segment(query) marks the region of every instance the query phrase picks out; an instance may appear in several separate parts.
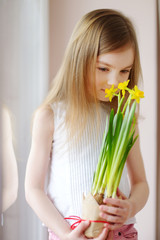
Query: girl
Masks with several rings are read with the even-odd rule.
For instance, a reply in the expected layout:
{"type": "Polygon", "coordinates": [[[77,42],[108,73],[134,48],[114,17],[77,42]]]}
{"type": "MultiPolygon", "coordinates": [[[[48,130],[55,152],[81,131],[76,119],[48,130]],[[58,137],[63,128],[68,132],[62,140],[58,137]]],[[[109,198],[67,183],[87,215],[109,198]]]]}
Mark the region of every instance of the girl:
{"type": "MultiPolygon", "coordinates": [[[[81,205],[83,193],[90,192],[94,170],[95,170],[100,150],[105,123],[106,115],[110,112],[111,105],[105,97],[105,89],[129,79],[131,88],[138,83],[140,72],[140,64],[138,47],[134,29],[129,19],[117,11],[105,9],[99,9],[86,14],[77,25],[72,35],[65,54],[61,67],[54,80],[50,92],[42,105],[37,111],[34,118],[32,138],[32,144],[27,166],[25,185],[26,199],[30,205],[49,230],[49,240],[59,239],[64,240],[87,239],[84,234],[90,223],[87,221],[82,222],[73,230],[70,229],[70,225],[64,218],[74,215],[81,216],[81,205]],[[49,174],[49,178],[46,191],[45,184],[47,174],[49,174]],[[51,148],[53,150],[50,159],[51,148]]],[[[135,222],[134,215],[143,208],[148,198],[148,189],[142,157],[140,152],[139,141],[137,141],[132,149],[127,160],[126,168],[124,169],[118,193],[123,199],[105,199],[104,204],[100,207],[101,211],[100,215],[110,224],[104,224],[104,229],[100,235],[95,239],[99,240],[106,239],[137,239],[137,233],[133,226],[135,222]],[[127,172],[128,172],[130,183],[130,189],[128,184],[127,172]],[[111,231],[107,237],[107,230],[111,231]]],[[[112,107],[116,108],[116,102],[112,102],[112,107]]]]}

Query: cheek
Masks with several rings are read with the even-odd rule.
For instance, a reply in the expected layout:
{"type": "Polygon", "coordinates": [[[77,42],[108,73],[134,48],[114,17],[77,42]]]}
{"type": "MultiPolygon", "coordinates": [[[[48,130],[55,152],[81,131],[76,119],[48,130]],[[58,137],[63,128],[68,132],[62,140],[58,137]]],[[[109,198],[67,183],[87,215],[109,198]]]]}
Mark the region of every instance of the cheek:
{"type": "Polygon", "coordinates": [[[130,73],[125,73],[127,74],[121,74],[119,78],[119,81],[117,82],[124,82],[128,80],[130,75],[130,73]]]}
{"type": "Polygon", "coordinates": [[[96,88],[102,86],[104,82],[105,80],[106,82],[106,78],[103,76],[105,75],[99,72],[96,73],[95,82],[95,86],[96,88]]]}

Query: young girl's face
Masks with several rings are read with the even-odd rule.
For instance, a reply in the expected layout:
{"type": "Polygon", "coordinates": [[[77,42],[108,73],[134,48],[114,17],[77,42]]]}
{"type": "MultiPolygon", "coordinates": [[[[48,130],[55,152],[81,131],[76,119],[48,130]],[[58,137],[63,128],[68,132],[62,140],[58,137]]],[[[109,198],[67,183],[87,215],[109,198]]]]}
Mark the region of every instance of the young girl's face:
{"type": "MultiPolygon", "coordinates": [[[[109,102],[108,98],[105,98],[105,89],[110,87],[114,84],[115,87],[117,87],[119,83],[128,80],[130,72],[132,68],[134,60],[134,48],[130,45],[125,45],[125,46],[121,48],[111,52],[104,54],[98,56],[96,66],[95,85],[96,95],[98,100],[107,102],[108,100],[109,102]]],[[[90,85],[89,89],[92,89],[91,83],[88,85],[90,85]]]]}

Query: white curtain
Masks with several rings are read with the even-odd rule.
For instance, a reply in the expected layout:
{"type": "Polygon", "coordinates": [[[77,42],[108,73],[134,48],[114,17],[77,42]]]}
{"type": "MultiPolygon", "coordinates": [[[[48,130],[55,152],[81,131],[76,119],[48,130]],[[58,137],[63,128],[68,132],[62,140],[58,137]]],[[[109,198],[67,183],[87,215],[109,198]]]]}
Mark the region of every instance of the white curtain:
{"type": "Polygon", "coordinates": [[[18,169],[19,184],[18,197],[16,201],[4,214],[3,240],[21,240],[19,239],[28,240],[28,239],[35,240],[46,240],[46,230],[33,212],[27,204],[25,200],[24,191],[24,183],[25,169],[30,147],[31,133],[31,127],[32,113],[41,102],[45,95],[48,89],[48,6],[48,0],[0,0],[0,73],[1,103],[6,105],[11,113],[13,120],[13,124],[14,146],[18,169]]]}

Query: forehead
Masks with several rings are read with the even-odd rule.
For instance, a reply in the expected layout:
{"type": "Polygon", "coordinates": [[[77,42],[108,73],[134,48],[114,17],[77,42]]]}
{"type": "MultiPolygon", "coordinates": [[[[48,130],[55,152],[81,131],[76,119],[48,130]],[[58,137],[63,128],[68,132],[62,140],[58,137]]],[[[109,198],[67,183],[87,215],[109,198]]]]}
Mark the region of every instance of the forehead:
{"type": "Polygon", "coordinates": [[[106,53],[98,56],[97,61],[97,62],[106,64],[107,65],[111,65],[113,67],[124,68],[129,66],[133,64],[134,60],[134,48],[131,46],[125,46],[123,47],[118,49],[111,52],[106,53]]]}

